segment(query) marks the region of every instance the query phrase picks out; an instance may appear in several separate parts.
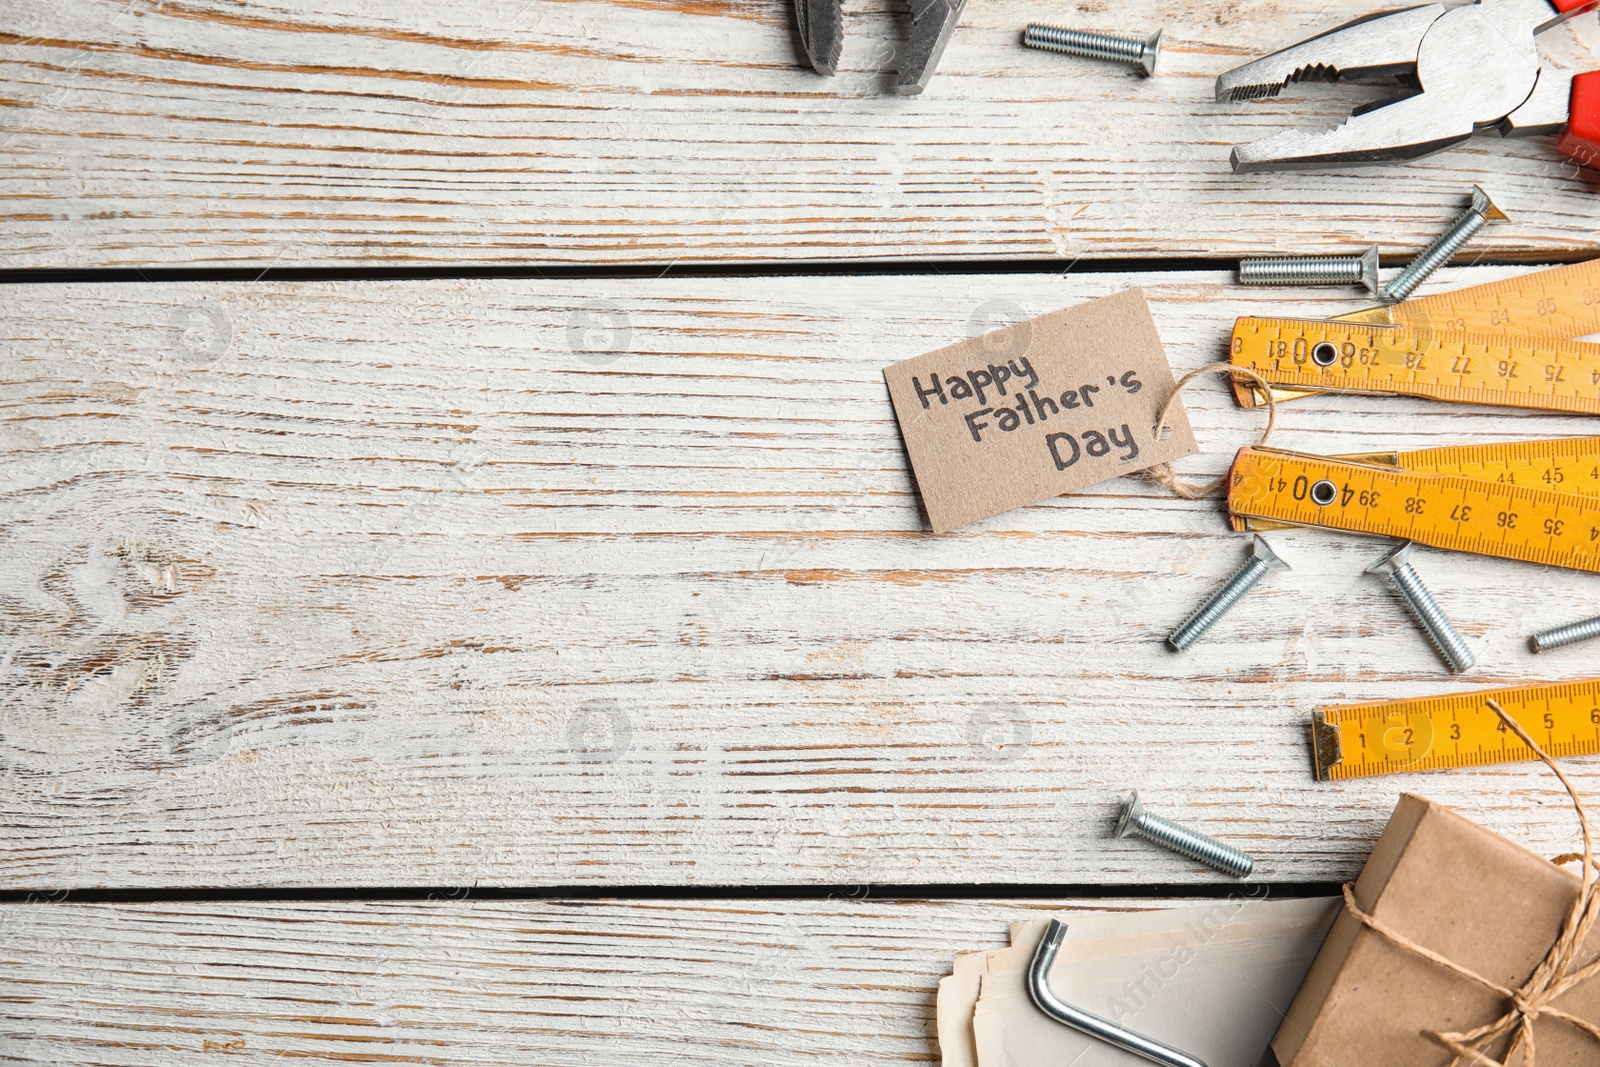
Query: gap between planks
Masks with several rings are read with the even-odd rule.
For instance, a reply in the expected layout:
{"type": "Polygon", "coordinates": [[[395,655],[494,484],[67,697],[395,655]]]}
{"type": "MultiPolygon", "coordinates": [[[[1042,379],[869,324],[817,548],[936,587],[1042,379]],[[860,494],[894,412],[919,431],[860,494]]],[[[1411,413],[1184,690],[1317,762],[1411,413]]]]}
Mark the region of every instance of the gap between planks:
{"type": "MultiPolygon", "coordinates": [[[[1137,1],[1116,10],[1122,29],[1166,27],[1160,77],[1018,47],[1019,29],[1040,14],[1032,0],[991,0],[969,7],[927,92],[903,99],[889,91],[904,21],[898,2],[853,4],[840,75],[823,80],[798,62],[789,4],[772,0],[685,4],[551,0],[388,3],[380,17],[355,0],[332,4],[293,0],[267,9],[209,0],[130,5],[81,0],[13,0],[0,9],[0,152],[0,267],[299,266],[706,263],[784,260],[1093,259],[1341,250],[1379,242],[1394,255],[1426,246],[1476,181],[1492,189],[1515,221],[1488,227],[1474,246],[1516,256],[1535,248],[1592,251],[1596,174],[1559,155],[1549,137],[1506,140],[1490,135],[1408,166],[1235,176],[1228,167],[1229,147],[1288,127],[1331,128],[1382,88],[1297,84],[1274,100],[1217,104],[1213,79],[1246,59],[1368,13],[1372,0],[1289,0],[1240,4],[1213,0],[1137,1]]],[[[1593,18],[1541,34],[1541,53],[1575,71],[1597,66],[1593,18]]],[[[1086,4],[1051,17],[1104,25],[1106,14],[1086,4]]]]}
{"type": "MultiPolygon", "coordinates": [[[[3,359],[0,609],[5,621],[0,787],[4,889],[653,885],[1213,882],[1216,876],[1106,833],[1123,792],[1137,785],[1165,812],[1252,850],[1269,880],[1331,882],[1354,874],[1401,788],[1416,788],[1545,853],[1571,852],[1575,838],[1554,782],[1536,765],[1319,786],[1310,779],[1304,727],[1312,706],[1589,674],[1584,656],[1531,657],[1524,637],[1549,619],[1593,615],[1597,577],[1436,552],[1418,562],[1485,664],[1468,679],[1449,679],[1386,588],[1361,574],[1377,548],[1359,539],[1301,532],[1278,539],[1298,570],[1264,589],[1192,654],[1170,656],[1160,638],[1236,564],[1241,547],[1213,502],[1178,502],[1139,480],[1117,480],[940,538],[926,535],[881,380],[881,367],[1004,320],[1144,284],[1176,371],[1218,359],[1233,314],[1348,311],[1359,297],[1243,290],[1210,273],[862,278],[203,283],[10,287],[3,359]]],[[[1324,398],[1285,406],[1282,445],[1345,452],[1593,432],[1591,419],[1372,398],[1324,398]]],[[[1261,426],[1216,384],[1189,403],[1205,453],[1185,467],[1213,472],[1261,426]]],[[[1505,276],[1497,268],[1444,271],[1438,287],[1505,276]]]]}

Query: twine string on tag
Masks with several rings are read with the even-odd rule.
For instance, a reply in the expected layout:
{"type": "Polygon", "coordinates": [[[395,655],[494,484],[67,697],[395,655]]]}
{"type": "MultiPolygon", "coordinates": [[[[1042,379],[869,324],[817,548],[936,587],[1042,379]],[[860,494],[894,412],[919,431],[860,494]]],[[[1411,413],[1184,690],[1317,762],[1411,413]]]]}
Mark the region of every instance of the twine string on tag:
{"type": "Polygon", "coordinates": [[[1576,970],[1574,961],[1600,915],[1600,866],[1596,863],[1588,814],[1578,792],[1559,766],[1493,698],[1486,702],[1507,727],[1555,773],[1570,796],[1582,830],[1584,852],[1557,857],[1557,863],[1583,860],[1581,890],[1565,919],[1556,940],[1527,981],[1519,989],[1509,989],[1433,951],[1390,928],[1355,905],[1352,883],[1343,887],[1345,907],[1358,921],[1397,947],[1421,957],[1504,998],[1511,1006],[1500,1018],[1471,1030],[1456,1032],[1422,1031],[1423,1035],[1452,1052],[1451,1067],[1509,1067],[1518,1050],[1526,1047],[1522,1067],[1535,1067],[1534,1021],[1545,1015],[1566,1022],[1600,1042],[1600,1026],[1551,1006],[1552,1001],[1600,973],[1600,956],[1576,970]],[[1503,1060],[1495,1060],[1484,1050],[1509,1035],[1512,1039],[1503,1060]]]}
{"type": "MultiPolygon", "coordinates": [[[[1228,373],[1249,379],[1260,388],[1268,403],[1268,423],[1255,447],[1264,447],[1274,430],[1276,421],[1276,403],[1271,384],[1261,375],[1251,368],[1221,362],[1204,366],[1188,373],[1179,380],[1163,406],[1153,431],[1158,441],[1170,430],[1169,416],[1181,393],[1191,382],[1203,375],[1217,373],[1228,373]]],[[[1195,483],[1182,480],[1174,472],[1170,463],[1161,463],[1148,468],[1144,473],[1150,479],[1183,499],[1192,500],[1207,498],[1227,482],[1226,474],[1208,483],[1195,483]]]]}

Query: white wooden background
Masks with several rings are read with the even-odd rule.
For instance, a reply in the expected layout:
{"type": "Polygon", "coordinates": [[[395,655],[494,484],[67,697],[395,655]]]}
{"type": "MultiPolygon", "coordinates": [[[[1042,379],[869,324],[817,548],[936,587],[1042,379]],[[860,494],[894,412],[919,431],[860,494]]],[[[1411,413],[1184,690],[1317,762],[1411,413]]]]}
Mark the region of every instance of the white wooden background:
{"type": "MultiPolygon", "coordinates": [[[[1384,244],[1394,262],[1425,241],[1482,180],[1513,210],[1472,248],[1532,263],[1594,249],[1595,174],[1566,165],[1547,142],[1489,139],[1407,168],[1246,177],[1227,173],[1227,147],[1288,123],[1333,122],[1370,91],[1301,86],[1278,101],[1215,105],[1211,79],[1242,60],[1370,9],[1370,2],[975,3],[923,98],[885,96],[899,16],[888,2],[850,3],[844,72],[827,82],[796,66],[787,0],[363,2],[9,0],[0,14],[0,268],[423,267],[433,280],[234,281],[18,279],[0,298],[0,892],[0,1063],[169,1065],[203,1059],[657,1065],[930,1061],[932,988],[956,952],[1002,943],[1007,921],[1054,901],[731,900],[716,887],[897,884],[900,896],[936,896],[939,885],[1215,885],[1216,875],[1108,832],[1122,792],[1251,850],[1267,882],[1323,882],[1353,875],[1402,787],[1443,800],[1543,853],[1574,848],[1575,828],[1548,774],[1528,765],[1340,784],[1312,782],[1304,726],[1315,704],[1594,675],[1593,649],[1531,657],[1529,631],[1600,611],[1600,576],[1424,551],[1418,567],[1480,655],[1478,670],[1451,680],[1385,586],[1360,572],[1381,549],[1361,539],[1297,532],[1273,538],[1291,563],[1190,654],[1168,654],[1161,639],[1243,556],[1215,501],[1186,502],[1127,478],[936,538],[925,531],[880,376],[882,366],[1017,318],[1143,284],[1178,373],[1220,358],[1233,315],[1348,311],[1354,294],[1243,291],[1222,271],[1173,271],[1172,258],[1384,244]],[[1038,19],[1168,34],[1164,75],[1153,80],[1016,47],[1020,25],[1038,19]],[[1026,272],[654,277],[672,263],[1037,258],[1026,272]],[[468,888],[676,886],[700,899],[626,903],[461,901],[468,888]],[[462,278],[463,266],[637,267],[644,277],[462,278]],[[330,902],[304,891],[434,888],[427,900],[330,902]],[[70,889],[171,895],[145,905],[57,901],[70,889]],[[207,902],[207,888],[260,892],[272,900],[207,902]],[[1150,269],[1117,274],[1082,260],[1137,258],[1150,269]]],[[[1331,453],[1597,432],[1593,420],[1394,400],[1326,398],[1284,406],[1278,444],[1331,453]]],[[[1208,380],[1189,403],[1204,451],[1184,469],[1216,473],[1263,423],[1208,380]]],[[[1543,42],[1560,61],[1588,70],[1600,37],[1591,16],[1543,42]]],[[[1511,267],[1446,269],[1434,288],[1504,277],[1511,267]]],[[[1600,760],[1571,760],[1580,781],[1595,782],[1600,760]]]]}
{"type": "MultiPolygon", "coordinates": [[[[1012,920],[1071,914],[1085,904],[1066,901],[860,901],[843,898],[820,901],[462,902],[158,905],[33,904],[0,910],[0,957],[34,977],[0,997],[0,1028],[27,1035],[0,1043],[0,1062],[55,1067],[108,1063],[163,1067],[205,1064],[362,1063],[587,1067],[620,1063],[718,1067],[933,1062],[934,997],[954,944],[974,950],[1004,948],[1012,920]]],[[[1104,901],[1093,908],[1140,909],[1155,906],[1148,901],[1104,901]]],[[[1215,903],[1220,918],[1237,906],[1225,899],[1215,903]]]]}
{"type": "MultiPolygon", "coordinates": [[[[1218,359],[1234,314],[1348,308],[1350,301],[1236,288],[1215,273],[539,281],[29,285],[6,288],[4,601],[8,619],[0,818],[10,829],[1,884],[142,886],[469,885],[1211,881],[1216,876],[1140,844],[1107,839],[1125,790],[1257,853],[1265,879],[1327,880],[1355,873],[1402,784],[1422,788],[1549,852],[1571,848],[1574,830],[1548,773],[1534,766],[1332,785],[1311,781],[1305,729],[1313,705],[1593,673],[1592,649],[1533,658],[1525,639],[1538,626],[1594,613],[1600,576],[1447,553],[1425,552],[1419,568],[1481,655],[1466,681],[1451,679],[1385,584],[1362,571],[1382,550],[1374,541],[1296,531],[1275,538],[1297,571],[1274,579],[1190,654],[1170,654],[1162,639],[1242,559],[1248,539],[1227,530],[1220,501],[1183,502],[1144,480],[1123,479],[940,537],[925,532],[880,373],[883,365],[964,337],[974,313],[1034,314],[1143,282],[1178,372],[1218,359]]],[[[1399,400],[1327,398],[1284,406],[1280,445],[1332,453],[1584,432],[1593,420],[1399,400]]],[[[1238,409],[1219,381],[1194,391],[1194,420],[1206,453],[1187,466],[1212,473],[1259,433],[1265,415],[1238,409]]],[[[1487,280],[1513,268],[1471,268],[1454,281],[1487,280]]]]}
{"type": "MultiPolygon", "coordinates": [[[[1510,253],[1591,247],[1595,174],[1570,165],[1547,138],[1506,142],[1495,136],[1402,170],[1235,176],[1227,166],[1229,147],[1290,125],[1333,126],[1379,89],[1301,85],[1274,101],[1216,104],[1214,78],[1241,62],[1385,5],[1377,0],[1128,0],[1124,3],[994,0],[972,3],[927,92],[913,99],[891,93],[904,10],[897,0],[849,0],[841,74],[825,80],[797,63],[789,0],[9,0],[0,7],[0,126],[8,164],[0,175],[0,262],[3,266],[573,264],[792,259],[1203,256],[1383,243],[1393,256],[1425,244],[1473,180],[1489,183],[1518,223],[1491,228],[1476,247],[1510,253]],[[1140,34],[1166,27],[1160,77],[1019,47],[1022,26],[1040,20],[1140,34]]],[[[1600,35],[1589,15],[1540,38],[1551,58],[1578,70],[1600,67],[1600,35]]]]}

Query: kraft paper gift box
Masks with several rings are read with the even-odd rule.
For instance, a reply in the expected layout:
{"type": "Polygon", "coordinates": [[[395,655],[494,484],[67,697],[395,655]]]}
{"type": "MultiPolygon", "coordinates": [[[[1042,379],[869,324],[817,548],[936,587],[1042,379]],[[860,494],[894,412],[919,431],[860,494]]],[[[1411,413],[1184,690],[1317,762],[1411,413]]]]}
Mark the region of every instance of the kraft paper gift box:
{"type": "MultiPolygon", "coordinates": [[[[1565,870],[1442,806],[1413,795],[1403,795],[1353,889],[1354,904],[1391,931],[1507,989],[1520,990],[1555,943],[1581,888],[1576,865],[1565,870]]],[[[1513,1007],[1505,997],[1368,929],[1349,909],[1342,909],[1271,1046],[1280,1067],[1449,1067],[1455,1056],[1423,1032],[1464,1032],[1496,1021],[1513,1007]]],[[[1600,1041],[1568,1022],[1545,1013],[1533,1021],[1537,1067],[1595,1067],[1600,1064],[1600,1041]]],[[[1551,1006],[1593,1024],[1600,1024],[1600,975],[1551,1000],[1551,1006]]],[[[1575,954],[1575,971],[1600,955],[1599,926],[1575,954]]],[[[1484,1051],[1500,1062],[1511,1043],[1504,1038],[1484,1051]]],[[[1529,1064],[1525,1047],[1511,1054],[1511,1067],[1529,1064]]]]}

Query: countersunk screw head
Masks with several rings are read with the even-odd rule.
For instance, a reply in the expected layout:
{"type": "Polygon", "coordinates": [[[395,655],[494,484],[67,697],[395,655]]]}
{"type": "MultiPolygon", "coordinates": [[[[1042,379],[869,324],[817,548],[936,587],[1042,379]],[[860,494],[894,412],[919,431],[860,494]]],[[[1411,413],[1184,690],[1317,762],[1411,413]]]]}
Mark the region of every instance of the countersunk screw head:
{"type": "Polygon", "coordinates": [[[1375,243],[1361,258],[1361,282],[1369,291],[1375,295],[1379,293],[1379,246],[1375,243]]]}
{"type": "Polygon", "coordinates": [[[1145,40],[1141,53],[1138,66],[1146,77],[1153,76],[1158,60],[1163,29],[1158,29],[1155,33],[1145,40]]]}
{"type": "Polygon", "coordinates": [[[1262,561],[1274,569],[1290,569],[1289,564],[1276,554],[1264,539],[1257,535],[1253,540],[1251,554],[1252,558],[1262,561]]]}
{"type": "Polygon", "coordinates": [[[1460,634],[1446,616],[1408,560],[1413,543],[1406,542],[1392,549],[1367,569],[1369,573],[1379,573],[1391,583],[1453,673],[1461,673],[1475,665],[1475,657],[1460,634]]]}
{"type": "Polygon", "coordinates": [[[1386,302],[1393,303],[1407,298],[1437,269],[1450,261],[1490,219],[1508,219],[1508,215],[1497,206],[1482,186],[1474,185],[1471,206],[1463,213],[1421,253],[1385,286],[1382,295],[1386,302]]]}
{"type": "Polygon", "coordinates": [[[1116,831],[1118,839],[1134,835],[1191,859],[1238,878],[1248,877],[1254,870],[1254,861],[1242,851],[1199,832],[1186,828],[1160,816],[1146,814],[1136,790],[1128,797],[1116,831]]]}
{"type": "Polygon", "coordinates": [[[1396,569],[1409,565],[1409,558],[1414,547],[1414,542],[1405,542],[1392,549],[1366,569],[1366,573],[1391,574],[1396,569]]]}
{"type": "Polygon", "coordinates": [[[1022,42],[1025,47],[1037,48],[1085,57],[1124,63],[1133,67],[1146,77],[1153,75],[1158,61],[1162,34],[1161,29],[1144,39],[1116,35],[1093,30],[1077,29],[1033,23],[1024,29],[1022,42]]]}
{"type": "Polygon", "coordinates": [[[1480,185],[1474,184],[1471,210],[1487,220],[1507,220],[1511,217],[1501,209],[1492,199],[1489,193],[1480,185]]]}
{"type": "Polygon", "coordinates": [[[1175,652],[1184,652],[1200,639],[1223,617],[1230,611],[1271,571],[1277,569],[1289,569],[1258,534],[1253,540],[1250,556],[1219,589],[1188,617],[1167,639],[1168,646],[1175,652]]]}
{"type": "Polygon", "coordinates": [[[1138,793],[1135,789],[1129,795],[1127,799],[1116,828],[1116,837],[1120,839],[1125,838],[1135,831],[1137,824],[1144,818],[1144,809],[1138,793]]]}

